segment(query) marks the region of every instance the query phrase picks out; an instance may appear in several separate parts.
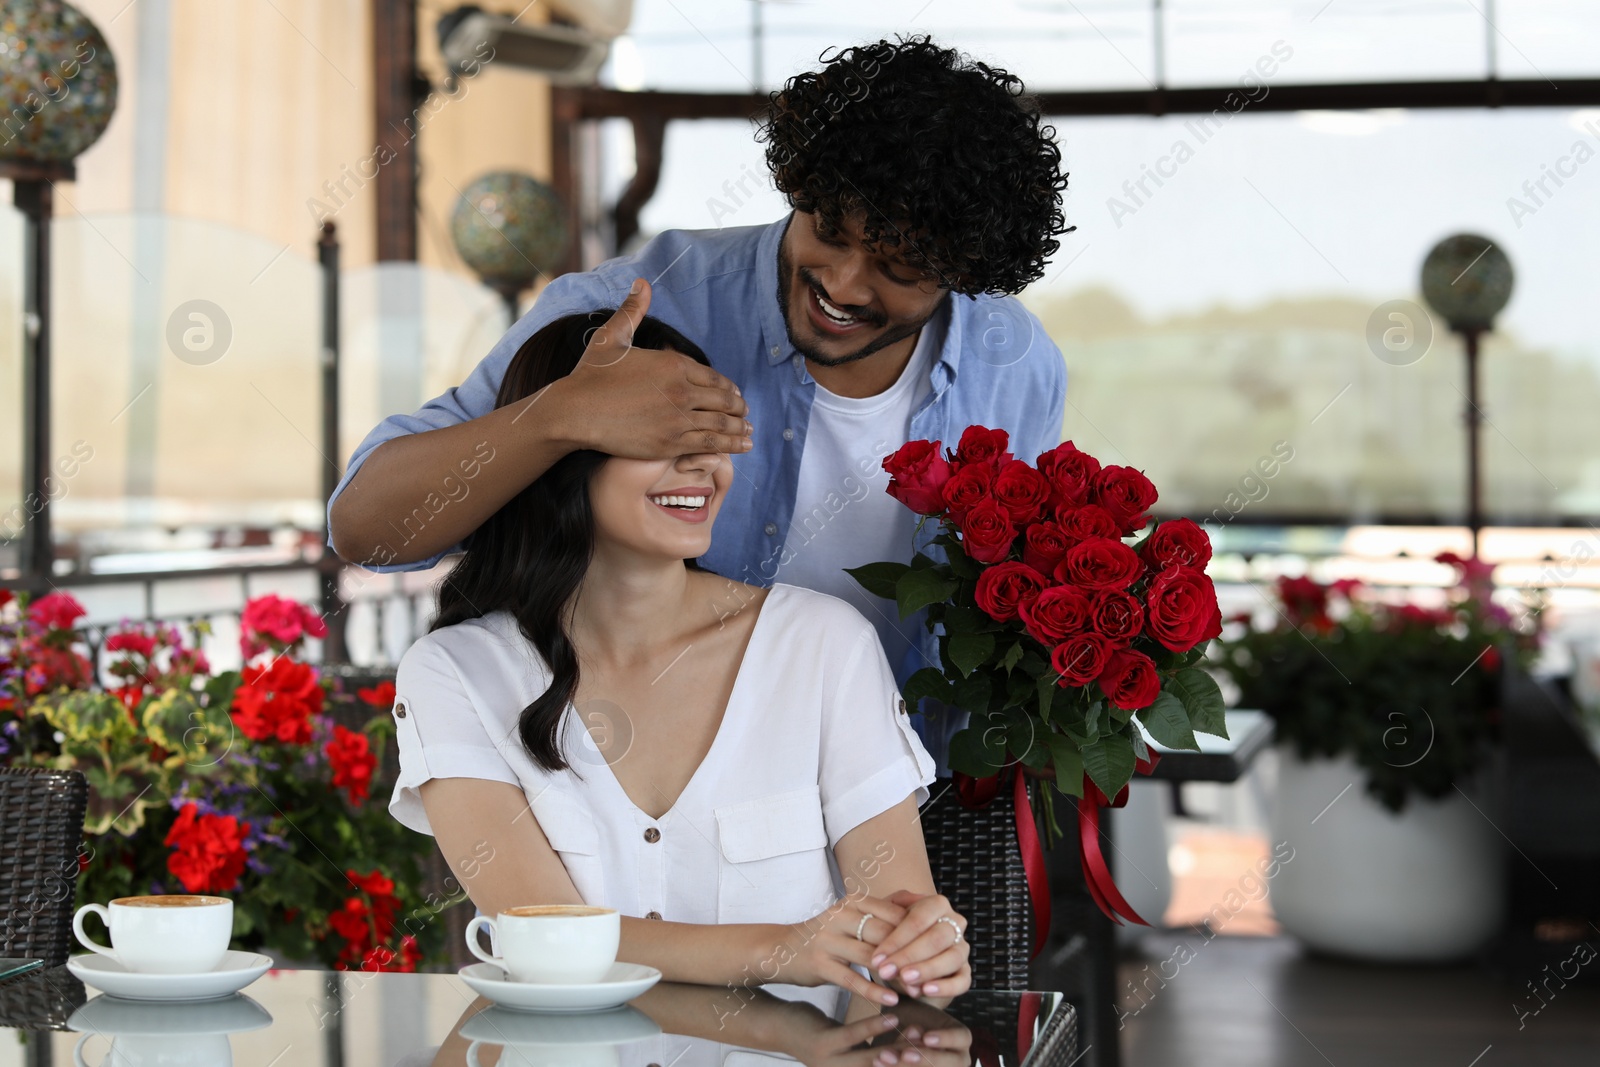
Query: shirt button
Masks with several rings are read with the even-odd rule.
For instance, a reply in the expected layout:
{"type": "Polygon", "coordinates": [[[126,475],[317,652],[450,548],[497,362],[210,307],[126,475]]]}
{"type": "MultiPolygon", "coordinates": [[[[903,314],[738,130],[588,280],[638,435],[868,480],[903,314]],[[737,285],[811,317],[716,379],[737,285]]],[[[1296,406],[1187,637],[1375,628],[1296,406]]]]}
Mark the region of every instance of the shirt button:
{"type": "Polygon", "coordinates": [[[780,350],[779,346],[773,345],[770,350],[771,355],[776,356],[779,354],[780,350]]]}
{"type": "Polygon", "coordinates": [[[907,707],[907,703],[902,697],[898,702],[898,712],[903,715],[908,714],[907,707]]]}
{"type": "Polygon", "coordinates": [[[399,718],[406,718],[406,709],[404,703],[398,703],[395,707],[395,715],[399,718]]]}
{"type": "Polygon", "coordinates": [[[775,536],[778,531],[777,523],[769,522],[764,525],[764,532],[769,536],[775,536]]]}
{"type": "Polygon", "coordinates": [[[647,913],[645,917],[652,920],[660,920],[664,917],[657,911],[652,910],[647,913]]]}
{"type": "Polygon", "coordinates": [[[785,428],[782,432],[783,439],[786,441],[792,441],[795,436],[794,430],[791,428],[785,428]]]}
{"type": "Polygon", "coordinates": [[[643,835],[646,842],[655,843],[660,840],[660,833],[658,829],[654,827],[650,827],[645,830],[643,835]]]}

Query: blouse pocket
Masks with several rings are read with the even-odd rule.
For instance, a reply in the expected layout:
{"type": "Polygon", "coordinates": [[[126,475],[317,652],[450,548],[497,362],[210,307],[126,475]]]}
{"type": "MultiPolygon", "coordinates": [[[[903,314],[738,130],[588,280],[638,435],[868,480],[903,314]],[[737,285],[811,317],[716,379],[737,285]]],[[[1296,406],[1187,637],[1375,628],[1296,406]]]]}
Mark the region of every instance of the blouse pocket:
{"type": "Polygon", "coordinates": [[[600,833],[594,816],[582,802],[560,791],[548,788],[530,803],[535,816],[552,849],[556,851],[584,903],[606,907],[603,857],[600,853],[600,833]]]}
{"type": "Polygon", "coordinates": [[[795,923],[814,917],[836,899],[818,788],[813,786],[715,808],[721,858],[719,866],[718,922],[724,923],[752,922],[795,923]]]}

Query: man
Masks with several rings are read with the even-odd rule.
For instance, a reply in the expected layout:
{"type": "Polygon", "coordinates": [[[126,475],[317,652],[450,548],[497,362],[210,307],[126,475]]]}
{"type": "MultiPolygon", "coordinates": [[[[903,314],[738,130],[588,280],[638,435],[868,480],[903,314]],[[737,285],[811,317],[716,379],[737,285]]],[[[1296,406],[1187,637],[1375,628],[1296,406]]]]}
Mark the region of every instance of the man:
{"type": "MultiPolygon", "coordinates": [[[[1012,295],[1040,276],[1064,226],[1059,151],[1017,78],[917,37],[845,49],[818,71],[796,75],[773,97],[759,133],[776,186],[794,210],[770,225],[714,231],[666,231],[636,253],[556,280],[465,381],[411,415],[386,418],[358,448],[328,510],[332,544],[341,557],[384,571],[427,568],[563,455],[580,447],[635,458],[665,458],[703,450],[732,453],[735,476],[702,565],[728,578],[763,586],[779,580],[844,597],[875,622],[899,681],[939,659],[920,615],[901,621],[893,603],[865,594],[843,570],[876,560],[910,560],[916,516],[886,494],[881,459],[909,439],[937,439],[952,447],[970,423],[1008,430],[1013,454],[1029,461],[1061,440],[1066,377],[1061,354],[1012,295]],[[526,405],[492,410],[505,366],[529,335],[559,316],[620,305],[619,312],[591,343],[580,368],[526,405]],[[647,310],[702,345],[715,371],[678,354],[630,348],[627,324],[647,310]]],[[[928,724],[918,726],[942,767],[950,723],[928,724]]]]}

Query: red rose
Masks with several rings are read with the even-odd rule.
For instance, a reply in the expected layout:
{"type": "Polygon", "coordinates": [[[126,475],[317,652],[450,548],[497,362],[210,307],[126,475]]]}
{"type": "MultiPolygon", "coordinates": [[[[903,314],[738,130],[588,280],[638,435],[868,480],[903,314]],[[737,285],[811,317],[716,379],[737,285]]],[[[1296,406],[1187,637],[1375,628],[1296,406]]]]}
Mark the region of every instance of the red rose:
{"type": "Polygon", "coordinates": [[[285,743],[308,744],[312,740],[310,716],[322,712],[323,690],[317,682],[315,671],[309,666],[280,655],[265,666],[244,666],[242,673],[242,682],[235,691],[232,704],[233,721],[245,735],[255,740],[275,739],[285,743]]]}
{"type": "Polygon", "coordinates": [[[1163,570],[1152,579],[1146,595],[1147,632],[1172,652],[1185,652],[1203,641],[1219,636],[1221,631],[1221,616],[1213,583],[1207,575],[1194,568],[1175,566],[1163,570]]]}
{"type": "Polygon", "coordinates": [[[1158,494],[1154,486],[1144,474],[1130,467],[1113,465],[1102,469],[1096,477],[1094,484],[1094,500],[1111,513],[1118,521],[1122,535],[1128,535],[1143,527],[1149,519],[1147,511],[1157,500],[1158,494]]]}
{"type": "Polygon", "coordinates": [[[1047,577],[1023,563],[1008,560],[984,570],[977,581],[974,597],[976,605],[996,621],[1004,622],[1018,618],[1018,607],[1023,601],[1033,599],[1049,585],[1047,577]]]}
{"type": "Polygon", "coordinates": [[[1057,580],[1070,582],[1090,590],[1127,588],[1142,575],[1145,568],[1137,553],[1120,541],[1112,538],[1098,537],[1083,541],[1071,547],[1056,568],[1054,576],[1057,580]]]}
{"type": "Polygon", "coordinates": [[[167,858],[168,870],[193,894],[232,892],[246,866],[246,853],[242,845],[249,832],[248,824],[241,824],[235,817],[213,814],[199,815],[197,803],[191,802],[184,805],[165,839],[165,844],[176,848],[167,858]]]}
{"type": "Polygon", "coordinates": [[[1115,539],[1120,537],[1120,525],[1111,513],[1098,505],[1088,504],[1061,508],[1056,513],[1057,523],[1070,543],[1101,537],[1115,539]]]}
{"type": "Polygon", "coordinates": [[[984,563],[996,563],[1006,558],[1017,533],[1007,512],[993,500],[985,500],[973,507],[962,519],[960,525],[963,549],[971,559],[984,563]]]}
{"type": "Polygon", "coordinates": [[[1110,642],[1101,635],[1092,631],[1087,631],[1069,637],[1053,650],[1051,658],[1052,667],[1059,674],[1058,685],[1065,687],[1071,685],[1084,685],[1096,679],[1104,670],[1114,650],[1110,642]]]}
{"type": "Polygon", "coordinates": [[[1037,597],[1019,603],[1018,614],[1029,634],[1044,645],[1055,645],[1071,635],[1084,631],[1090,624],[1091,601],[1084,592],[1071,586],[1054,586],[1044,590],[1037,597]]]}
{"type": "Polygon", "coordinates": [[[1160,694],[1161,686],[1153,661],[1144,653],[1129,649],[1121,649],[1112,653],[1104,669],[1098,676],[1099,686],[1110,702],[1125,710],[1136,710],[1151,706],[1160,694]]]}
{"type": "Polygon", "coordinates": [[[1099,461],[1092,456],[1077,449],[1069,440],[1039,456],[1036,463],[1037,469],[1050,482],[1053,491],[1052,506],[1057,509],[1075,506],[1090,502],[1095,480],[1101,468],[1099,461]]]}
{"type": "Polygon", "coordinates": [[[1012,460],[1002,464],[995,480],[993,490],[995,498],[1010,514],[1014,523],[1022,527],[1033,522],[1041,516],[1050,499],[1051,487],[1045,478],[1024,461],[1012,460]]]}
{"type": "Polygon", "coordinates": [[[344,789],[350,805],[359,806],[367,799],[377,764],[376,756],[371,751],[367,734],[352,731],[340,725],[335,725],[333,738],[323,747],[333,772],[332,785],[337,789],[344,789]]]}
{"type": "Polygon", "coordinates": [[[947,510],[950,518],[959,523],[970,510],[980,502],[992,499],[996,472],[990,464],[976,464],[962,467],[954,473],[944,485],[942,490],[943,510],[947,510]]]}
{"type": "Polygon", "coordinates": [[[1095,594],[1091,600],[1090,626],[1118,646],[1126,646],[1140,633],[1144,624],[1144,610],[1137,598],[1119,590],[1105,589],[1095,594]]]}
{"type": "Polygon", "coordinates": [[[959,464],[992,463],[997,467],[1011,460],[1011,454],[1006,450],[1009,442],[1008,432],[1002,429],[991,429],[976,424],[966,428],[961,437],[954,456],[959,464]]]}
{"type": "Polygon", "coordinates": [[[1069,546],[1069,542],[1059,526],[1053,522],[1045,521],[1029,525],[1024,531],[1024,546],[1022,554],[1022,561],[1042,574],[1051,575],[1069,546]]]}
{"type": "Polygon", "coordinates": [[[916,513],[926,515],[936,514],[943,510],[941,491],[951,475],[951,467],[940,453],[940,441],[917,440],[909,442],[882,461],[882,468],[889,473],[891,481],[886,491],[916,513]]]}
{"type": "Polygon", "coordinates": [[[1140,553],[1152,570],[1161,570],[1173,565],[1182,565],[1204,570],[1212,556],[1212,545],[1209,537],[1203,529],[1191,520],[1184,518],[1160,523],[1145,542],[1140,553]]]}
{"type": "Polygon", "coordinates": [[[1333,622],[1328,613],[1328,589],[1311,578],[1303,577],[1281,576],[1277,582],[1279,598],[1290,621],[1296,626],[1308,626],[1323,633],[1333,628],[1333,622]]]}

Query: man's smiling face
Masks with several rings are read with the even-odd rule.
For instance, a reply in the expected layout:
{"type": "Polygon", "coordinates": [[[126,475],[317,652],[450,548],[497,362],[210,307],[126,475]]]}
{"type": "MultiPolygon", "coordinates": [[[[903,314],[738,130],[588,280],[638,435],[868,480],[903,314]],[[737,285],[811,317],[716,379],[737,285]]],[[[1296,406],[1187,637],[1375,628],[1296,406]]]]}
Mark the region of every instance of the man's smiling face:
{"type": "Polygon", "coordinates": [[[931,277],[881,248],[870,250],[861,243],[861,219],[846,219],[836,228],[828,226],[820,215],[794,210],[779,249],[779,298],[791,344],[810,361],[828,367],[857,361],[916,334],[937,309],[946,294],[931,277]]]}

